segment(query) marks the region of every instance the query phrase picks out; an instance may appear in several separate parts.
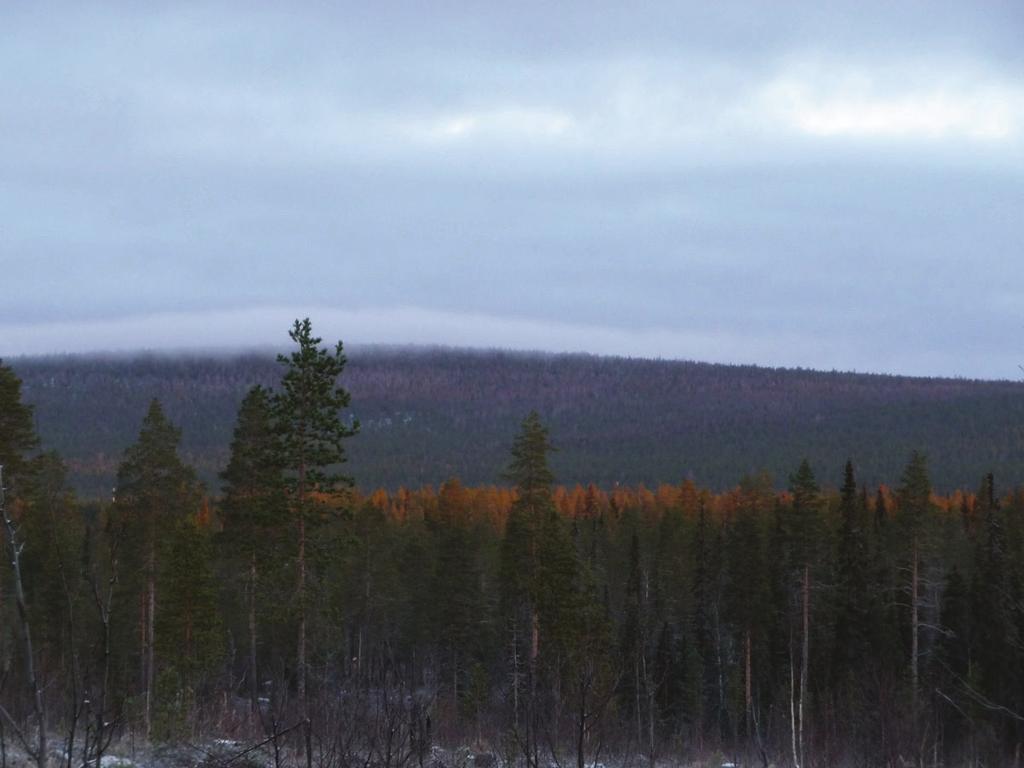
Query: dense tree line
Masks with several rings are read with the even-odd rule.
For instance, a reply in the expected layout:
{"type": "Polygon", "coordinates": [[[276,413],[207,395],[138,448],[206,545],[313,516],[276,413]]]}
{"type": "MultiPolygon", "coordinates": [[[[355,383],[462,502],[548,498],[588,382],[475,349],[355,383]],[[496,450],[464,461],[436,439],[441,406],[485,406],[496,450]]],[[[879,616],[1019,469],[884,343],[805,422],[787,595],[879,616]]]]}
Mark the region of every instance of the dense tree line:
{"type": "MultiPolygon", "coordinates": [[[[353,399],[351,414],[363,424],[359,447],[350,457],[350,472],[365,488],[436,485],[455,475],[469,485],[494,483],[506,461],[509,440],[526,411],[538,409],[563,449],[550,458],[561,482],[652,486],[687,478],[722,491],[746,474],[766,469],[783,488],[788,475],[806,456],[817,474],[830,477],[849,455],[857,457],[859,481],[874,485],[896,478],[911,451],[926,445],[937,487],[944,491],[972,485],[989,470],[1010,486],[1024,482],[1024,448],[1017,425],[1024,422],[1024,384],[898,377],[567,355],[370,348],[353,357],[345,373],[353,399]]],[[[210,488],[218,488],[218,474],[227,464],[234,417],[250,386],[276,387],[281,371],[270,354],[229,357],[168,357],[164,356],[28,358],[9,361],[24,383],[25,401],[34,405],[43,445],[59,451],[67,463],[72,484],[84,498],[109,498],[123,450],[136,438],[139,415],[155,396],[182,431],[181,454],[210,488]]]]}
{"type": "Polygon", "coordinates": [[[647,763],[724,755],[745,765],[1006,765],[1019,758],[1024,725],[1024,489],[1000,489],[993,474],[981,475],[976,489],[935,493],[931,463],[912,451],[893,485],[861,484],[855,460],[818,475],[810,461],[797,461],[779,483],[767,473],[749,474],[728,490],[714,492],[691,481],[655,486],[556,485],[554,458],[568,449],[535,411],[509,431],[502,484],[467,486],[452,477],[438,486],[362,492],[342,471],[360,425],[347,417],[350,394],[337,383],[347,364],[342,348],[323,349],[306,322],[291,329],[296,351],[279,359],[281,374],[269,387],[254,382],[240,405],[218,494],[204,487],[181,452],[182,434],[156,399],[140,412],[136,438],[119,460],[112,500],[77,501],[58,455],[39,452],[32,411],[11,368],[0,365],[0,455],[6,568],[0,574],[0,748],[18,747],[37,761],[101,765],[104,751],[128,738],[169,741],[228,734],[321,767],[425,765],[432,745],[468,744],[530,768],[571,763],[580,768],[615,757],[647,763]]]}

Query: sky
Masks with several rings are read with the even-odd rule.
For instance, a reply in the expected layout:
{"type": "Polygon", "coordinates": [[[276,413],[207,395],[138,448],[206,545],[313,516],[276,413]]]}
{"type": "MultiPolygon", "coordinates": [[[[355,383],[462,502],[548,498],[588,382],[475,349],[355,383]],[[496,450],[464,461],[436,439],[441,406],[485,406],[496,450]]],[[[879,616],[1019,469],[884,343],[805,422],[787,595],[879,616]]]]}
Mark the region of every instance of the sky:
{"type": "Polygon", "coordinates": [[[351,344],[408,343],[571,351],[782,366],[987,378],[1020,378],[1024,352],[1024,3],[1014,2],[605,2],[159,3],[8,3],[0,13],[0,355],[143,349],[224,348],[285,344],[292,319],[311,316],[316,334],[351,344]]]}

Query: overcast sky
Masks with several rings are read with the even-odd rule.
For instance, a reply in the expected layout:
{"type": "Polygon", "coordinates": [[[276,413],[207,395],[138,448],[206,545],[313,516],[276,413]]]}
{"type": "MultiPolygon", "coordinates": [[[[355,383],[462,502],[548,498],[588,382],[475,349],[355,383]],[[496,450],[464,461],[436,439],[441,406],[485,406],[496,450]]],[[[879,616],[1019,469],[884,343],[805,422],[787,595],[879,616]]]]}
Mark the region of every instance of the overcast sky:
{"type": "Polygon", "coordinates": [[[6,3],[0,15],[0,355],[111,349],[283,344],[292,317],[310,315],[319,334],[351,343],[404,342],[565,350],[852,370],[1016,378],[1024,344],[1024,2],[622,2],[515,3],[128,3],[87,10],[88,3],[6,3]]]}

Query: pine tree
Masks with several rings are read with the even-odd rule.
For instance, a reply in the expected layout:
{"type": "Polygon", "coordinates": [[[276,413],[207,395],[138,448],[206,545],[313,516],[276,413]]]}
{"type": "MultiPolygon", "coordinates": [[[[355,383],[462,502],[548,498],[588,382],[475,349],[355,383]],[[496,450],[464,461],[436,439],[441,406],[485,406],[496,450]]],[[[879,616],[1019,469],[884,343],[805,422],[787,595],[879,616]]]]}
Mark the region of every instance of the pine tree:
{"type": "Polygon", "coordinates": [[[311,494],[331,496],[354,484],[351,478],[335,470],[347,460],[343,441],[357,434],[359,426],[356,420],[349,427],[342,421],[341,412],[350,406],[350,394],[337,383],[347,362],[342,343],[338,341],[333,352],[320,347],[322,339],[312,335],[310,319],[296,320],[288,335],[299,348],[288,355],[278,355],[278,362],[286,367],[281,382],[281,391],[274,394],[271,399],[274,427],[280,442],[280,461],[285,473],[285,484],[297,526],[296,599],[298,636],[296,670],[298,701],[304,715],[306,710],[307,672],[307,518],[310,513],[311,494]]]}

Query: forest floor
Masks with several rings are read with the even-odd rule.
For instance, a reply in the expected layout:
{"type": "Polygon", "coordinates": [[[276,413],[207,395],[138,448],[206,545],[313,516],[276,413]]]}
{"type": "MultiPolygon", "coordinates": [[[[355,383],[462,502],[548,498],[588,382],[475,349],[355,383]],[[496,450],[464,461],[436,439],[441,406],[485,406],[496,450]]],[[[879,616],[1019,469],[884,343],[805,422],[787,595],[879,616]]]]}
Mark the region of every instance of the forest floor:
{"type": "MultiPolygon", "coordinates": [[[[229,768],[275,768],[274,756],[261,748],[241,755],[253,745],[227,739],[209,739],[198,743],[185,743],[138,746],[133,747],[127,740],[114,744],[102,758],[101,768],[229,768]]],[[[478,754],[466,747],[447,749],[435,746],[431,748],[430,755],[423,763],[423,768],[481,768],[477,762],[490,768],[504,768],[506,762],[491,753],[478,754]]],[[[7,744],[0,757],[0,768],[35,768],[35,764],[17,745],[7,744]]],[[[722,768],[735,765],[720,757],[714,756],[701,761],[684,763],[669,759],[659,761],[659,768],[722,768]]],[[[647,764],[643,758],[602,761],[587,768],[641,768],[647,764]]],[[[299,755],[282,751],[278,764],[283,768],[301,767],[305,764],[299,755]]],[[[67,756],[59,751],[54,751],[50,757],[49,768],[67,768],[67,756]]],[[[406,762],[406,768],[418,768],[417,762],[406,762]]],[[[552,762],[548,768],[568,768],[552,762]]],[[[73,768],[80,768],[80,762],[74,759],[73,768]]],[[[366,766],[372,768],[377,764],[368,760],[366,766]]]]}
{"type": "MultiPolygon", "coordinates": [[[[294,749],[283,745],[276,757],[271,745],[250,741],[209,736],[198,740],[151,744],[125,737],[112,743],[103,755],[100,768],[306,768],[305,756],[294,749]]],[[[450,748],[434,745],[421,760],[406,752],[392,757],[391,768],[518,768],[523,764],[520,757],[464,746],[450,748]]],[[[666,755],[658,759],[656,768],[733,768],[744,763],[732,761],[720,753],[711,753],[698,760],[685,760],[666,755]]],[[[0,768],[36,768],[36,764],[19,744],[0,738],[0,768]]],[[[69,762],[67,754],[61,747],[61,738],[54,733],[50,739],[48,768],[83,768],[78,754],[69,762]]],[[[648,758],[640,755],[627,756],[607,756],[586,768],[649,768],[648,758]]],[[[387,768],[382,760],[368,755],[345,761],[336,759],[329,763],[337,768],[387,768]]],[[[565,755],[561,761],[550,760],[541,768],[576,768],[575,756],[565,755]]],[[[314,757],[313,766],[323,766],[321,759],[314,757]]],[[[774,761],[768,768],[776,768],[774,761]]]]}

